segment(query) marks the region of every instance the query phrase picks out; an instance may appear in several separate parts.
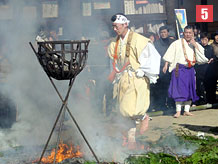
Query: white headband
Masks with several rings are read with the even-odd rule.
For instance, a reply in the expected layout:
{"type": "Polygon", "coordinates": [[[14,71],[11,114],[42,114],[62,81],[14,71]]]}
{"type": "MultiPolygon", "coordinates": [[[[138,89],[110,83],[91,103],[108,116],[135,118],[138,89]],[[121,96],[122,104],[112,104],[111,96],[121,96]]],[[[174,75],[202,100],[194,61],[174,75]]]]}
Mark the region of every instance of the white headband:
{"type": "Polygon", "coordinates": [[[112,23],[118,23],[123,24],[127,23],[129,25],[130,22],[125,16],[121,15],[116,15],[116,20],[112,23]]]}

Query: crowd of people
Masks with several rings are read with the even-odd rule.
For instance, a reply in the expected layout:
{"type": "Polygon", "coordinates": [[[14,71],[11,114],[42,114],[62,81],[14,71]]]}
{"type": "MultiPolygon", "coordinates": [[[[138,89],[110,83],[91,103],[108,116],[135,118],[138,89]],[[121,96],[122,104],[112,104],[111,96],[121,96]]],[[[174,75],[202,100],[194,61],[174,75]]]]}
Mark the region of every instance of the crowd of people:
{"type": "Polygon", "coordinates": [[[149,117],[147,113],[149,106],[153,108],[158,108],[161,110],[167,110],[170,108],[176,110],[174,117],[177,118],[182,114],[182,109],[184,108],[183,116],[193,116],[189,109],[193,105],[198,105],[204,103],[216,103],[216,97],[217,71],[214,70],[217,69],[218,46],[218,32],[214,36],[214,40],[212,44],[208,46],[209,38],[208,33],[200,33],[200,40],[195,33],[194,27],[189,25],[184,28],[183,38],[176,39],[169,36],[169,28],[163,25],[159,30],[159,38],[157,39],[154,33],[148,33],[143,36],[129,29],[129,21],[124,14],[118,13],[111,17],[113,30],[117,35],[111,42],[108,48],[108,52],[113,68],[109,78],[113,85],[113,99],[117,100],[118,107],[120,112],[121,118],[128,121],[125,137],[130,148],[135,146],[136,126],[138,122],[140,125],[139,133],[142,134],[148,129],[149,117]]]}

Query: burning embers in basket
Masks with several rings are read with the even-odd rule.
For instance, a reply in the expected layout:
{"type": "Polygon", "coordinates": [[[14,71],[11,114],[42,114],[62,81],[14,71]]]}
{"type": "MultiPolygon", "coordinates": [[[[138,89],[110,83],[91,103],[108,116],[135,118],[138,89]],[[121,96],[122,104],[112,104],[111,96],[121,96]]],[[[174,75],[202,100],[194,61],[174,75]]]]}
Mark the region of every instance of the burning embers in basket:
{"type": "Polygon", "coordinates": [[[58,80],[65,80],[74,78],[74,77],[82,71],[85,66],[87,57],[88,51],[89,40],[82,40],[80,41],[49,41],[37,42],[38,46],[38,53],[36,53],[38,59],[41,65],[47,74],[52,77],[58,80]]]}

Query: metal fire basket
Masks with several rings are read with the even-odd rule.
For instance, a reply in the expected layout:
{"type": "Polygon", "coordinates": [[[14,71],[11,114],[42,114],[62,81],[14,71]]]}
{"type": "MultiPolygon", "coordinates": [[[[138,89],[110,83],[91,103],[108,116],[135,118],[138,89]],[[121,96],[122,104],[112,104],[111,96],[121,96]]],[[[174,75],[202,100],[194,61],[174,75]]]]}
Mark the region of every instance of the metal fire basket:
{"type": "Polygon", "coordinates": [[[77,122],[73,116],[67,105],[68,98],[73,84],[76,77],[84,68],[87,60],[88,47],[90,40],[82,40],[80,41],[49,41],[37,42],[38,48],[38,53],[34,48],[34,47],[30,41],[29,43],[35,54],[39,62],[43,69],[46,73],[49,79],[57,93],[62,102],[62,105],[59,112],[55,122],[49,136],[42,153],[40,159],[38,163],[40,164],[50,140],[58,121],[60,118],[60,123],[55,151],[54,164],[56,163],[56,156],[60,140],[60,136],[62,129],[63,124],[66,110],[67,111],[75,124],[86,143],[93,155],[97,162],[100,163],[98,159],[86,138],[80,128],[77,122]],[[63,99],[54,82],[52,78],[59,80],[69,80],[69,84],[67,92],[65,98],[63,99]]]}
{"type": "Polygon", "coordinates": [[[89,40],[83,40],[81,41],[54,41],[38,42],[38,51],[37,56],[39,61],[47,75],[52,77],[58,80],[66,80],[74,78],[77,74],[81,72],[84,67],[86,63],[88,51],[89,40]]]}

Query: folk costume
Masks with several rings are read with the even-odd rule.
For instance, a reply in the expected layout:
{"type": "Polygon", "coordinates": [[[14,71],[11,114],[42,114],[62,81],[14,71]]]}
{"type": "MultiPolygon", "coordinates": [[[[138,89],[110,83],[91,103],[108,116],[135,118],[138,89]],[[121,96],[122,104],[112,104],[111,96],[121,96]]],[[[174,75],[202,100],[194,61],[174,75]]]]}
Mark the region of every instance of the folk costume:
{"type": "Polygon", "coordinates": [[[181,38],[172,43],[165,54],[163,58],[166,61],[170,64],[169,68],[169,72],[172,72],[171,77],[170,85],[168,91],[169,97],[173,98],[176,103],[176,112],[181,111],[181,108],[184,104],[185,110],[184,108],[185,112],[189,112],[190,107],[191,103],[197,101],[199,98],[196,93],[196,88],[195,71],[193,66],[197,63],[198,64],[203,64],[208,62],[208,60],[205,56],[204,53],[204,49],[201,45],[196,42],[198,49],[196,48],[192,45],[187,43],[187,41],[183,38],[181,38]]]}
{"type": "Polygon", "coordinates": [[[114,30],[117,32],[118,36],[112,40],[108,48],[108,53],[111,59],[113,67],[112,71],[109,78],[112,82],[114,86],[113,91],[113,98],[117,100],[121,116],[120,119],[123,120],[127,120],[127,122],[123,122],[122,124],[126,130],[128,130],[127,134],[123,134],[123,145],[128,146],[129,149],[135,148],[136,144],[135,138],[136,132],[136,122],[140,122],[140,133],[142,134],[147,130],[148,126],[149,116],[145,114],[148,109],[150,102],[150,83],[156,83],[160,69],[160,60],[161,58],[159,54],[152,44],[151,44],[149,39],[139,34],[129,30],[128,27],[130,21],[122,13],[112,16],[111,20],[113,23],[113,28],[117,28],[114,30]]]}
{"type": "MultiPolygon", "coordinates": [[[[112,75],[114,71],[115,78],[112,80],[114,85],[113,94],[113,98],[117,98],[120,112],[123,117],[132,119],[135,122],[137,119],[142,120],[147,117],[146,112],[148,109],[150,102],[150,83],[155,83],[158,77],[160,65],[160,61],[161,57],[154,47],[150,42],[150,40],[139,34],[129,30],[123,39],[118,36],[110,44],[108,49],[108,53],[113,63],[113,68],[112,75]]],[[[132,126],[128,132],[128,141],[135,142],[135,136],[136,128],[132,126]]]]}

